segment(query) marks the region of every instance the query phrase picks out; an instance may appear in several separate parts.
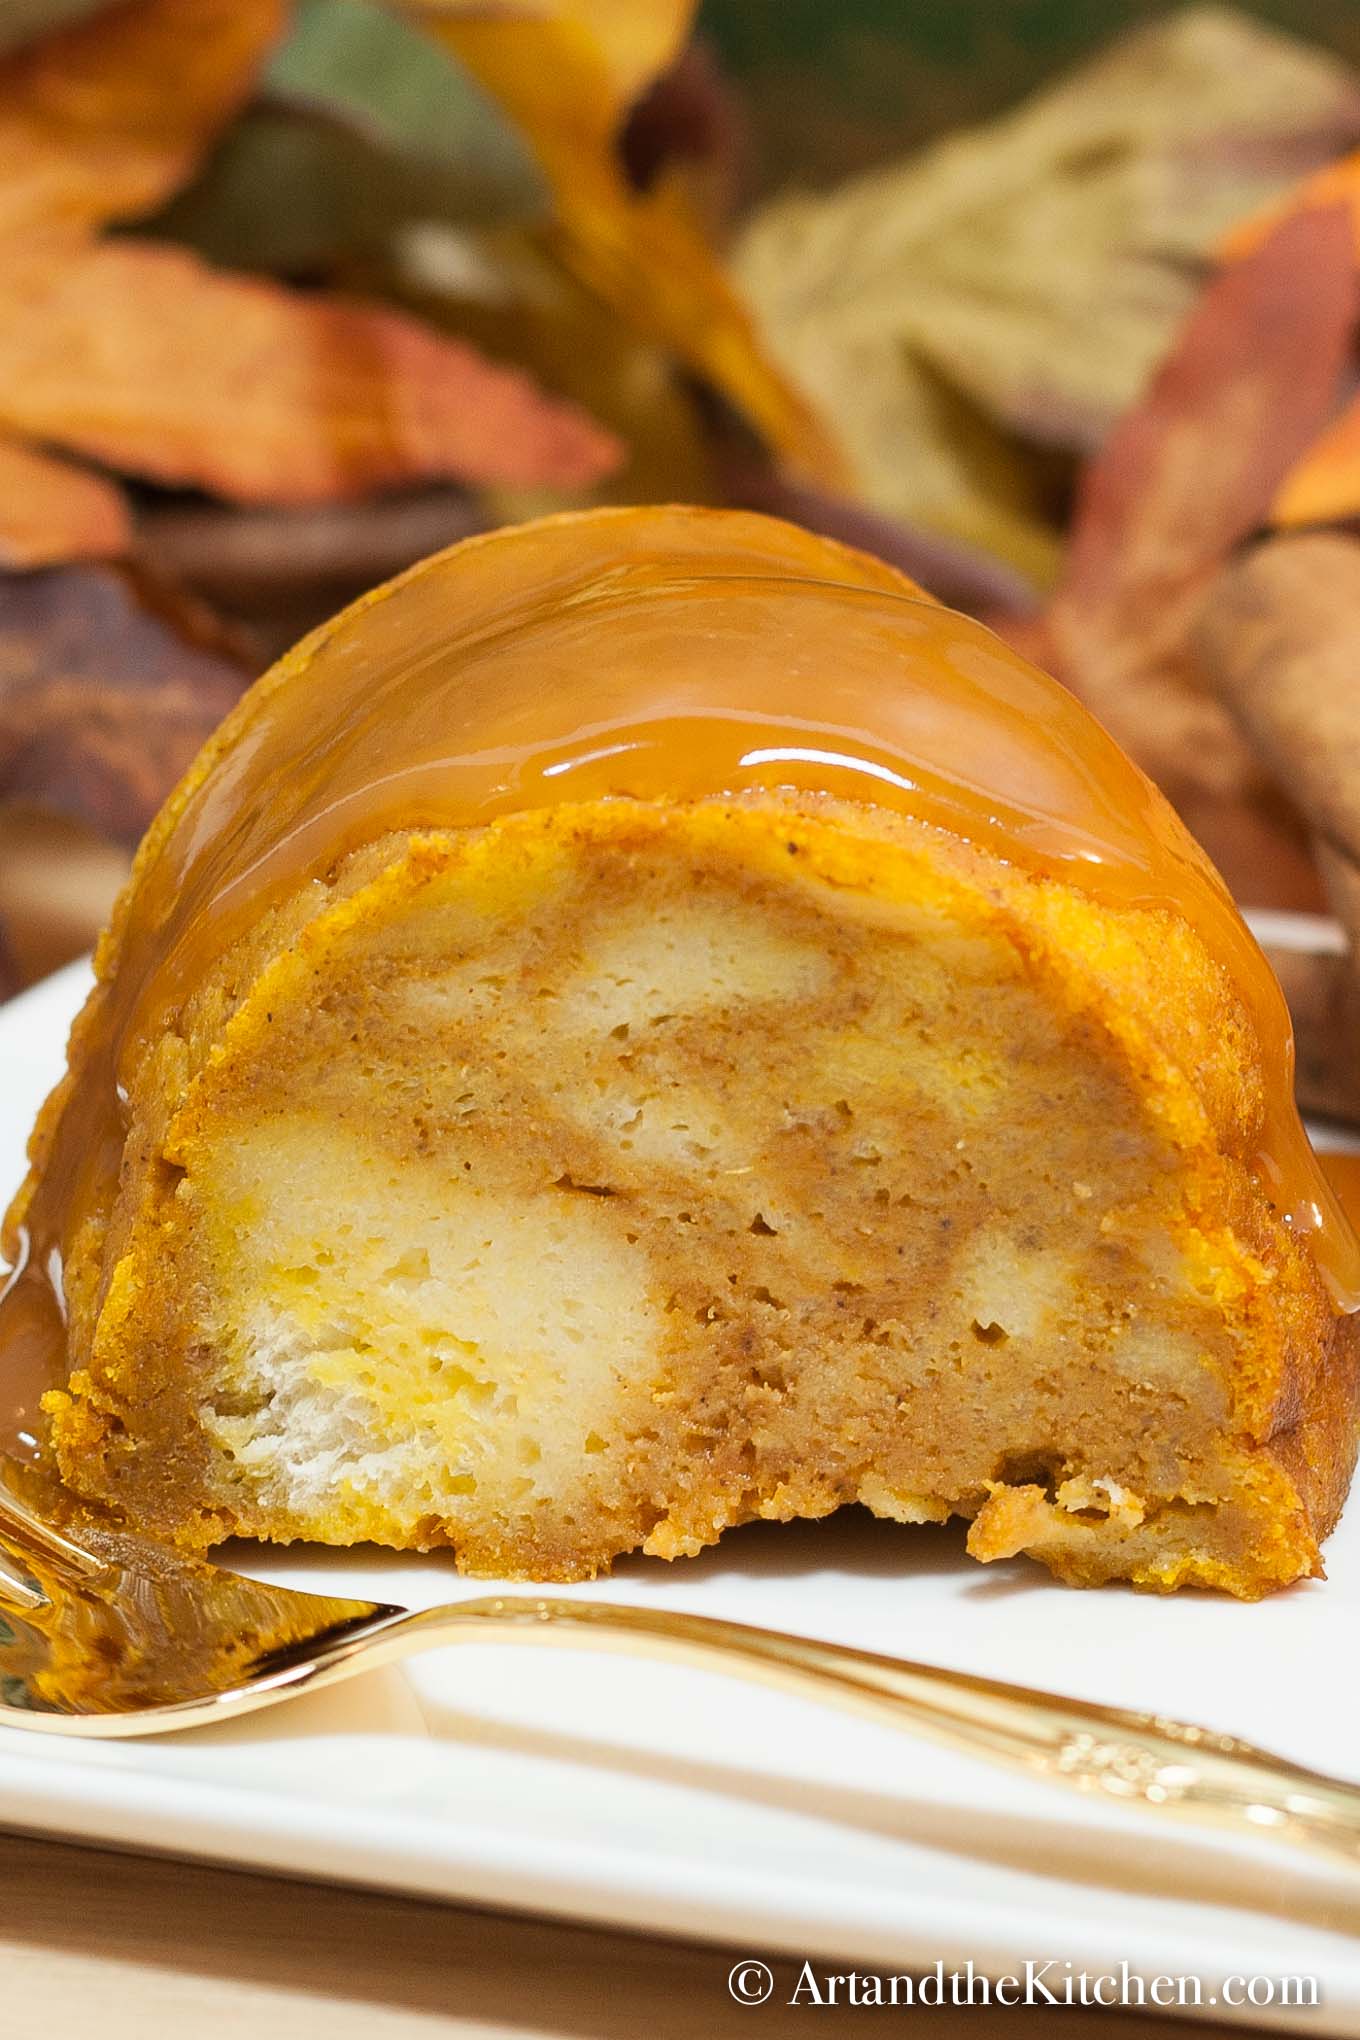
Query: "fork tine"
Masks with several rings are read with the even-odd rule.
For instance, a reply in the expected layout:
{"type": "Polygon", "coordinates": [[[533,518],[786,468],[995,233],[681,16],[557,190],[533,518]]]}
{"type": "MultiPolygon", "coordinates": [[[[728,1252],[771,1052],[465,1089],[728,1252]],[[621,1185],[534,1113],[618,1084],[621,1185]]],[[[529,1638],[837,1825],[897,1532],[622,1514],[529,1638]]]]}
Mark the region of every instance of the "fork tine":
{"type": "Polygon", "coordinates": [[[0,1538],[8,1545],[68,1566],[87,1576],[92,1576],[105,1570],[105,1562],[77,1545],[54,1527],[32,1512],[0,1479],[0,1538]]]}
{"type": "Polygon", "coordinates": [[[35,1613],[48,1607],[52,1604],[40,1587],[19,1567],[10,1551],[0,1544],[0,1606],[6,1606],[24,1613],[35,1613]]]}

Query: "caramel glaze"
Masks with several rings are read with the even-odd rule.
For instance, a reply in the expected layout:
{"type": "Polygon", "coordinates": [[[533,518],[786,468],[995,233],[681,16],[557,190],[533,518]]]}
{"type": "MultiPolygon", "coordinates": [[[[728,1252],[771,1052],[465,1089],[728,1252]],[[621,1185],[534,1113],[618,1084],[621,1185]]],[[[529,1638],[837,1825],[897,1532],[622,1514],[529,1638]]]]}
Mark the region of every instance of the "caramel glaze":
{"type": "Polygon", "coordinates": [[[1360,1153],[1351,1151],[1329,1150],[1321,1153],[1318,1158],[1325,1178],[1346,1217],[1353,1226],[1360,1230],[1360,1153]]]}
{"type": "Polygon", "coordinates": [[[1310,1242],[1341,1310],[1360,1307],[1360,1246],[1319,1170],[1293,1105],[1291,1029],[1280,988],[1217,875],[1158,792],[1072,697],[977,623],[941,607],[885,564],[787,525],[745,513],[662,508],[578,513],[472,539],[410,570],[314,633],[253,687],[197,762],[150,832],[101,960],[100,983],[80,1023],[76,1077],[38,1144],[30,1189],[10,1213],[10,1249],[17,1266],[0,1313],[8,1408],[18,1379],[25,1413],[10,1444],[36,1453],[35,1393],[65,1372],[61,1255],[84,1217],[111,1197],[124,1138],[123,1078],[208,965],[263,908],[388,829],[480,825],[512,812],[615,795],[676,800],[787,788],[885,805],[1113,904],[1169,908],[1188,919],[1233,981],[1258,1030],[1268,1086],[1254,1169],[1272,1201],[1310,1242]]]}

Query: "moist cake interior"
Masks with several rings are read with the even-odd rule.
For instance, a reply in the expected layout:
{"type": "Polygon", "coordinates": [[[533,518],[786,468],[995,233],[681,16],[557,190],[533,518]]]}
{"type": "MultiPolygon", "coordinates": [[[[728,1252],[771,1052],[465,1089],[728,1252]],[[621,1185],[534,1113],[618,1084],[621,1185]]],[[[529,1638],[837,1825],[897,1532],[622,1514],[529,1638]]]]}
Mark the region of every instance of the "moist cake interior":
{"type": "Polygon", "coordinates": [[[166,1100],[125,1171],[121,1238],[88,1364],[53,1406],[65,1463],[187,1542],[223,1533],[453,1547],[468,1572],[566,1579],[591,1574],[623,1551],[692,1554],[741,1520],[823,1514],[851,1500],[905,1524],[968,1515],[977,1556],[1032,1550],[1066,1578],[1271,1585],[1297,1563],[1300,1505],[1285,1475],[1232,1418],[1250,1250],[1195,1201],[1250,1202],[1247,1172],[1219,1152],[1210,1096],[1240,1044],[1240,1019],[1191,933],[1154,914],[1107,916],[1064,886],[1029,882],[923,827],[845,819],[818,802],[617,802],[510,818],[484,830],[386,838],[268,917],[201,985],[142,1093],[166,1100]],[[1191,1058],[1178,1069],[1154,1043],[1169,982],[1187,986],[1168,1024],[1191,1058]]]}

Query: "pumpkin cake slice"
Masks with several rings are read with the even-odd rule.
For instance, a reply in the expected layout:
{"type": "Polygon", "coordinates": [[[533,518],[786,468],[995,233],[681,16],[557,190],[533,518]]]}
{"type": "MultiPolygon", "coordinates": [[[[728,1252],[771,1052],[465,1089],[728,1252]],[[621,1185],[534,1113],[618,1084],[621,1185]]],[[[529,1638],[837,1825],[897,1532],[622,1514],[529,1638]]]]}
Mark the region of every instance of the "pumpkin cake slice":
{"type": "Polygon", "coordinates": [[[467,1572],[555,1580],[589,1577],[621,1553],[693,1554],[743,1520],[821,1515],[854,1500],[903,1525],[966,1517],[975,1557],[1031,1553],[1067,1582],[1215,1586],[1250,1598],[1312,1573],[1344,1495],[1357,1441],[1356,1243],[1323,1186],[1290,1100],[1288,1026],[1276,986],[1212,871],[1146,781],[1063,690],[880,564],[761,517],[666,509],[588,513],[476,539],[418,568],[318,633],[246,696],[153,826],[119,907],[7,1232],[21,1271],[0,1313],[0,1336],[46,1344],[50,1448],[68,1485],[188,1548],[230,1535],[451,1548],[467,1572]]]}

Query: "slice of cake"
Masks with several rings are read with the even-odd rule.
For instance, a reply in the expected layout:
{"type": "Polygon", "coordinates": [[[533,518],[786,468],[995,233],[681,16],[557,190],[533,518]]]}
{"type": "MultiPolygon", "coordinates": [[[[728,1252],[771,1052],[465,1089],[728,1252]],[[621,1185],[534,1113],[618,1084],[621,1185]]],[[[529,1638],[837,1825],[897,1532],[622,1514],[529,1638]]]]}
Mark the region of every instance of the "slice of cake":
{"type": "Polygon", "coordinates": [[[42,1115],[8,1237],[24,1268],[0,1315],[0,1335],[47,1353],[51,1447],[70,1486],[189,1548],[229,1535],[451,1548],[470,1573],[584,1578],[624,1552],[689,1555],[747,1519],[818,1516],[854,1500],[903,1525],[965,1517],[977,1558],[1031,1553],[1065,1581],[1211,1585],[1251,1597],[1318,1571],[1356,1450],[1357,1244],[1324,1188],[1291,1104],[1288,1027],[1279,992],[1214,875],[1151,787],[1063,690],[883,566],[786,526],[734,513],[650,509],[557,519],[473,541],[419,567],[312,637],[246,697],[153,826],[105,943],[66,1079],[42,1115]]]}

